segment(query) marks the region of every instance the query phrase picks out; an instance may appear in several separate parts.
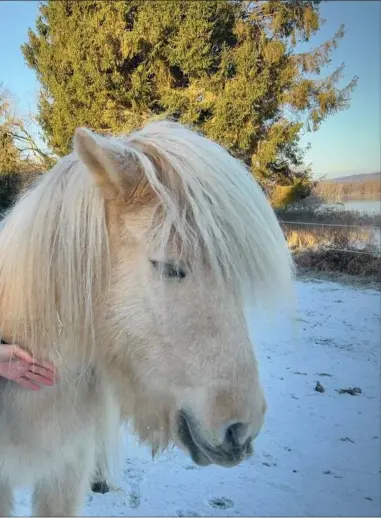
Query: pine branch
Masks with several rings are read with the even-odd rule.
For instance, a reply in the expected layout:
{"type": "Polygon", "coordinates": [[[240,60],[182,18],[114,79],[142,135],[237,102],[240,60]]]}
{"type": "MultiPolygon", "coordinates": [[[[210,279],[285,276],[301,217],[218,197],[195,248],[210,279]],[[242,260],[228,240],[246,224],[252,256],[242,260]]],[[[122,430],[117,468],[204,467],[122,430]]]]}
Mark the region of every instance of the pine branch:
{"type": "Polygon", "coordinates": [[[291,56],[291,60],[298,66],[301,68],[304,73],[320,74],[322,68],[331,62],[331,53],[338,47],[339,41],[344,35],[344,25],[342,25],[331,39],[326,41],[321,45],[313,50],[291,56]]]}

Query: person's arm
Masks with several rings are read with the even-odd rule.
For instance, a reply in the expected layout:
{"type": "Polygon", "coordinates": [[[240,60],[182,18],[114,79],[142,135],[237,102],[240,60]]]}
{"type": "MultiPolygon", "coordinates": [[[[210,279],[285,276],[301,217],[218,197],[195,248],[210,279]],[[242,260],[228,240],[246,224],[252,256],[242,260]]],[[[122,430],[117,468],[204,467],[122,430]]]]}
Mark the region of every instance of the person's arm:
{"type": "Polygon", "coordinates": [[[43,362],[38,362],[28,353],[16,345],[8,345],[2,343],[0,346],[0,376],[9,380],[17,383],[23,387],[32,390],[39,390],[41,385],[49,386],[53,385],[58,378],[53,365],[43,362]]]}

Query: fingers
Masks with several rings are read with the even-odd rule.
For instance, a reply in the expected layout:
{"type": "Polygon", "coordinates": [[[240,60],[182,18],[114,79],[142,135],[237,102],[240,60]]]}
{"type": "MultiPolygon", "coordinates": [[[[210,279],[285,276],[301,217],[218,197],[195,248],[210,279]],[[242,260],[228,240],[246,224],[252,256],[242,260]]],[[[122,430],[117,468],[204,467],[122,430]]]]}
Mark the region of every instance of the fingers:
{"type": "Polygon", "coordinates": [[[40,374],[49,378],[58,378],[54,365],[46,361],[42,360],[37,360],[31,356],[28,352],[15,345],[2,345],[0,349],[0,362],[13,361],[16,363],[16,360],[20,360],[29,364],[31,364],[39,368],[45,369],[45,372],[35,371],[40,374]]]}
{"type": "Polygon", "coordinates": [[[41,367],[45,369],[53,375],[57,376],[54,365],[46,361],[42,360],[40,360],[32,359],[33,364],[37,366],[41,367]]]}
{"type": "Polygon", "coordinates": [[[25,388],[33,390],[39,390],[40,385],[52,386],[59,378],[54,366],[48,362],[44,361],[39,361],[35,359],[27,352],[15,345],[2,345],[0,348],[0,375],[8,379],[17,383],[25,388]]]}
{"type": "Polygon", "coordinates": [[[39,367],[45,369],[46,373],[50,373],[49,377],[50,376],[58,375],[55,372],[55,366],[50,363],[46,361],[42,360],[37,360],[30,355],[25,351],[14,346],[14,349],[16,349],[14,353],[20,359],[30,363],[37,367],[39,367]]]}
{"type": "Polygon", "coordinates": [[[51,386],[55,383],[54,374],[50,371],[38,366],[19,360],[6,363],[0,363],[0,375],[11,381],[15,382],[24,387],[33,390],[39,390],[40,385],[51,386]]]}
{"type": "Polygon", "coordinates": [[[22,377],[15,381],[24,388],[31,390],[36,391],[40,390],[40,386],[37,384],[23,377],[22,377]]]}
{"type": "Polygon", "coordinates": [[[55,372],[49,369],[42,367],[39,365],[34,364],[29,367],[28,371],[24,375],[24,377],[32,381],[37,382],[40,384],[48,385],[49,386],[53,385],[56,380],[57,380],[57,376],[55,372]]]}

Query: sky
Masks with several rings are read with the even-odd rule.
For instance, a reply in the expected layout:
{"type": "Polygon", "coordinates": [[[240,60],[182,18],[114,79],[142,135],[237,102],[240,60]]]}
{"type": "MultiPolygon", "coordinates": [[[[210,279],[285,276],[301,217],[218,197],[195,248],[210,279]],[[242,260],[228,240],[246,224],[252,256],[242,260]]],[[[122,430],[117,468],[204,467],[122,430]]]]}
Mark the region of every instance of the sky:
{"type": "MultiPolygon", "coordinates": [[[[310,143],[311,147],[305,158],[306,164],[310,164],[316,178],[324,177],[328,178],[352,174],[381,172],[380,154],[381,133],[380,129],[381,107],[381,87],[380,83],[381,71],[381,1],[360,0],[330,0],[321,5],[321,14],[327,21],[319,33],[311,41],[311,48],[331,37],[343,22],[346,27],[346,33],[332,57],[332,62],[326,73],[345,62],[345,76],[342,81],[343,85],[354,76],[359,76],[359,83],[352,96],[351,105],[348,110],[335,114],[325,121],[317,132],[303,135],[302,144],[310,143]]],[[[19,113],[36,112],[39,85],[34,72],[26,66],[20,47],[26,40],[29,27],[33,28],[38,10],[38,1],[31,0],[17,1],[4,1],[0,1],[0,82],[13,94],[19,113]]]]}

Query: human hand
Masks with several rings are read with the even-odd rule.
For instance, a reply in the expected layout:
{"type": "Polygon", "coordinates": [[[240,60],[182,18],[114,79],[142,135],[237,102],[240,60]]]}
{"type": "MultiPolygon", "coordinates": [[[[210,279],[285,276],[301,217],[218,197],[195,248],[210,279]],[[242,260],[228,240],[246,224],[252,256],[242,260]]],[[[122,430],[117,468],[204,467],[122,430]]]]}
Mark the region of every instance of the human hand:
{"type": "Polygon", "coordinates": [[[21,386],[28,389],[36,391],[40,389],[40,385],[52,386],[57,379],[57,374],[53,365],[49,363],[35,360],[30,354],[15,345],[0,345],[0,376],[17,383],[21,386]]]}

